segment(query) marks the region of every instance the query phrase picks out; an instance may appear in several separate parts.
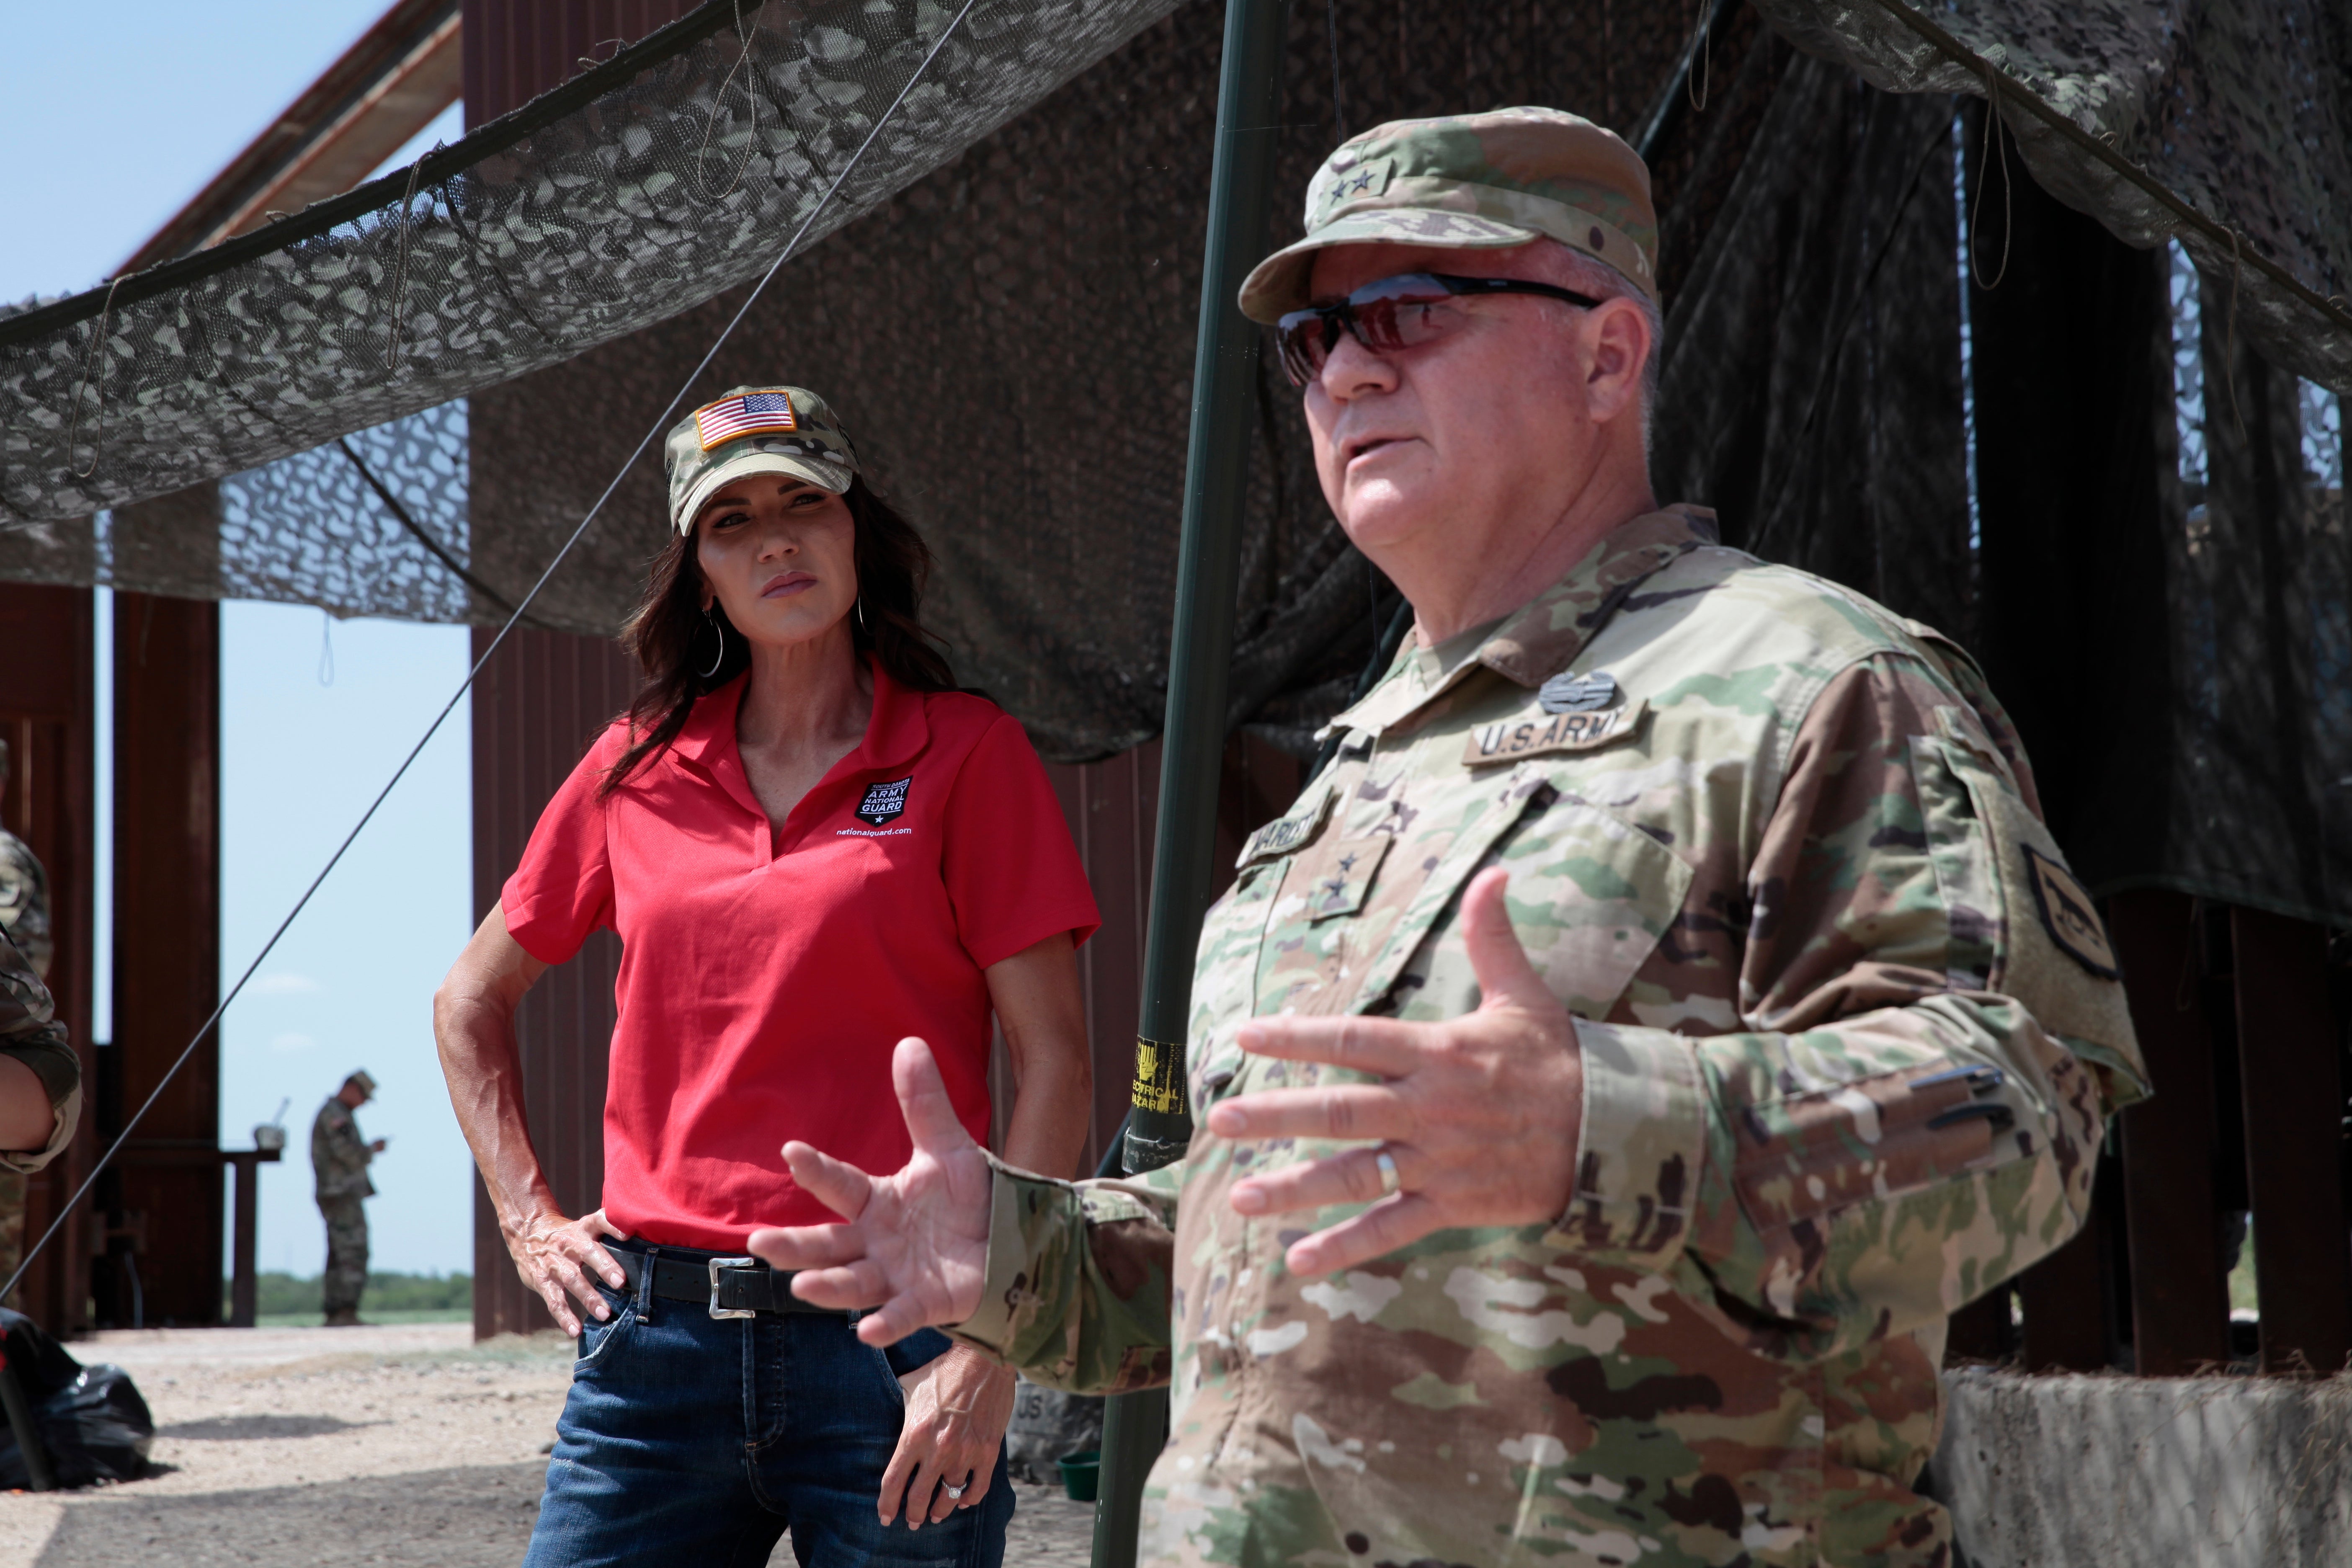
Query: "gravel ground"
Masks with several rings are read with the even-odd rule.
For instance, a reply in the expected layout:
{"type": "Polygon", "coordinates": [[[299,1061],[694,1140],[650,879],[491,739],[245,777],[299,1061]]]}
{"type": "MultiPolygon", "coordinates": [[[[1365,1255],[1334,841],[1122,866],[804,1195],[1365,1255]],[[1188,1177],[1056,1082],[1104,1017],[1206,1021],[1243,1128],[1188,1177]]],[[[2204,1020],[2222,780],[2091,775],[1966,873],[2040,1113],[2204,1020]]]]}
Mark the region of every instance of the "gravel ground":
{"type": "MultiPolygon", "coordinates": [[[[553,1334],[472,1343],[468,1326],[437,1324],[357,1329],[174,1330],[107,1332],[68,1347],[84,1363],[112,1362],[131,1372],[156,1418],[155,1474],[140,1481],[68,1494],[0,1496],[0,1568],[92,1568],[155,1560],[196,1568],[284,1568],[369,1563],[427,1563],[456,1568],[517,1564],[531,1530],[555,1420],[569,1384],[572,1342],[553,1334]]],[[[1006,1559],[1019,1568],[1083,1568],[1090,1551],[1093,1510],[1044,1488],[1022,1487],[1006,1559]]],[[[773,1561],[792,1563],[788,1543],[773,1561]]]]}

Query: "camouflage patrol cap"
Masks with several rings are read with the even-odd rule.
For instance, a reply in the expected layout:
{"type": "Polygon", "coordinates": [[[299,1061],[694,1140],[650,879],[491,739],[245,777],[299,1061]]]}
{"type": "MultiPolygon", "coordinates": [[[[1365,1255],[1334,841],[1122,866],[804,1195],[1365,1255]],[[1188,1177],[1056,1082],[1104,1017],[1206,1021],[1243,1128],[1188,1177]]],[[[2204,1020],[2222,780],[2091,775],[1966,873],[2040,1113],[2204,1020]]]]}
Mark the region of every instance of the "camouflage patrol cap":
{"type": "Polygon", "coordinates": [[[738,386],[679,421],[667,436],[665,457],[672,524],[682,534],[689,534],[701,506],[724,485],[752,474],[773,473],[794,477],[835,493],[845,493],[858,468],[853,446],[829,405],[816,394],[793,386],[738,386]]]}
{"type": "Polygon", "coordinates": [[[373,1098],[376,1090],[376,1083],[370,1074],[363,1069],[356,1069],[345,1079],[345,1086],[358,1086],[365,1096],[373,1098]]]}
{"type": "Polygon", "coordinates": [[[1614,133],[1576,115],[1548,108],[1521,106],[1473,114],[1385,123],[1349,140],[1328,158],[1309,183],[1303,238],[1263,261],[1243,283],[1239,303],[1245,316],[1266,324],[1309,303],[1314,253],[1333,245],[1380,243],[1465,248],[1507,248],[1548,237],[1608,264],[1655,303],[1657,226],[1647,169],[1639,155],[1614,133]]]}

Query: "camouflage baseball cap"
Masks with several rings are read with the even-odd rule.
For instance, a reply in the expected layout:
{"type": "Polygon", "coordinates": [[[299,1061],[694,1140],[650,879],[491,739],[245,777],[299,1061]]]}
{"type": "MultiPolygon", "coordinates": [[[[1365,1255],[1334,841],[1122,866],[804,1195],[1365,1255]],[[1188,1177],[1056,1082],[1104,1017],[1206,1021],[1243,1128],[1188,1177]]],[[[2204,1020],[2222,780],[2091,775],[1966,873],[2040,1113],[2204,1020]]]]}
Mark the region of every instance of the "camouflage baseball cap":
{"type": "Polygon", "coordinates": [[[1307,187],[1304,238],[1262,261],[1242,286],[1239,303],[1245,316],[1266,324],[1309,303],[1314,252],[1336,245],[1378,243],[1466,248],[1507,248],[1548,237],[1608,264],[1655,302],[1657,226],[1647,167],[1618,135],[1576,115],[1548,108],[1524,107],[1433,119],[1388,122],[1349,140],[1326,161],[1307,187]]]}
{"type": "Polygon", "coordinates": [[[377,1087],[376,1082],[365,1069],[355,1069],[345,1080],[345,1087],[357,1086],[364,1095],[373,1099],[377,1087]]]}
{"type": "Polygon", "coordinates": [[[816,394],[793,386],[739,386],[680,421],[667,436],[665,457],[672,523],[681,534],[689,533],[703,503],[724,485],[751,474],[773,473],[797,478],[835,493],[845,493],[858,469],[853,446],[829,405],[816,394]]]}

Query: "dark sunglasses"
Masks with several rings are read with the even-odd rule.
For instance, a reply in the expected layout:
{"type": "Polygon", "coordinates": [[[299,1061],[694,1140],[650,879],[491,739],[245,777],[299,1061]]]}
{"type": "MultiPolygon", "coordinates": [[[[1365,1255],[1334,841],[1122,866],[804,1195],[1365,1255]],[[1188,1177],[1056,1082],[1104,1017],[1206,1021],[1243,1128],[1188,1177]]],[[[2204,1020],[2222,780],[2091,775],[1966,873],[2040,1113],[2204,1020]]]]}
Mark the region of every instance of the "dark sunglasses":
{"type": "Polygon", "coordinates": [[[1343,328],[1368,351],[1385,354],[1427,342],[1454,328],[1460,316],[1450,305],[1455,297],[1523,293],[1558,300],[1589,310],[1602,300],[1552,285],[1528,280],[1417,273],[1388,277],[1355,289],[1343,301],[1286,313],[1275,326],[1284,368],[1294,386],[1304,386],[1318,376],[1343,328]]]}

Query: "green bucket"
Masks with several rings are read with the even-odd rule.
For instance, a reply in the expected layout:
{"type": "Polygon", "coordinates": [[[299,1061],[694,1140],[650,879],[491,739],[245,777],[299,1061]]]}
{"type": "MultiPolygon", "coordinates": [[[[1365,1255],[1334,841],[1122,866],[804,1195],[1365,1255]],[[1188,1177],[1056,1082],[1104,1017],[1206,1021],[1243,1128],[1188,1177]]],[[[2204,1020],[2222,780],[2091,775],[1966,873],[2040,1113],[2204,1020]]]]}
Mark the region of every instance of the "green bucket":
{"type": "Polygon", "coordinates": [[[1071,1455],[1057,1461],[1066,1496],[1072,1500],[1089,1503],[1097,1501],[1099,1473],[1099,1455],[1097,1451],[1088,1450],[1071,1455]]]}

